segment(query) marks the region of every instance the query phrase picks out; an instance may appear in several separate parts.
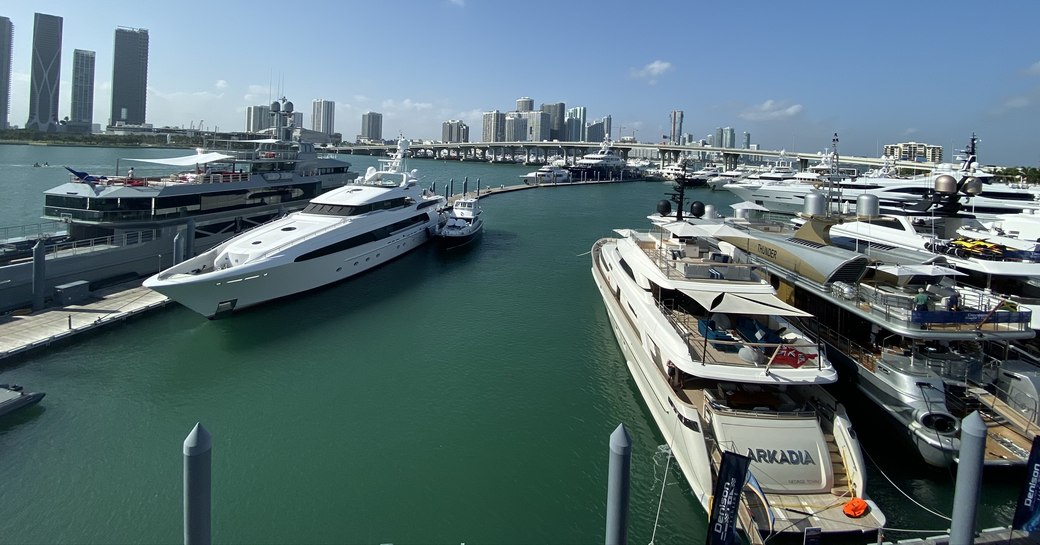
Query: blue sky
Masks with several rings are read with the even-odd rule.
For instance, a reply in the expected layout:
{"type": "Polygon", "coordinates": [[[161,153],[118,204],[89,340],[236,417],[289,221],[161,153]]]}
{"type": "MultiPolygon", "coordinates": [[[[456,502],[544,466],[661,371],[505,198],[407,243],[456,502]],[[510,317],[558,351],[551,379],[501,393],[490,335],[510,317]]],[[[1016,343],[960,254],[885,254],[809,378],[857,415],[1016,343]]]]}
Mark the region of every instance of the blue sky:
{"type": "Polygon", "coordinates": [[[680,0],[672,2],[443,0],[266,2],[181,0],[176,2],[7,0],[0,9],[15,25],[10,123],[22,126],[27,118],[33,12],[64,17],[60,113],[68,115],[73,48],[96,50],[95,123],[109,119],[114,28],[120,26],[149,29],[150,40],[147,120],[157,126],[189,126],[202,120],[206,129],[243,130],[246,106],[268,103],[284,93],[304,114],[309,128],[311,100],[322,98],[336,101],[335,129],[351,140],[360,130],[361,113],[373,111],[384,114],[383,136],[438,140],[442,120],[462,119],[471,126],[471,140],[480,140],[482,111],[514,109],[518,97],[586,107],[589,121],[611,114],[615,133],[655,143],[667,132],[672,109],[685,111],[684,131],[702,138],[725,125],[750,134],[762,148],[814,152],[830,146],[833,133],[839,133],[841,154],[877,156],[885,143],[916,141],[943,146],[948,160],[977,132],[983,164],[1040,166],[1040,49],[1036,32],[1040,3],[1029,1],[715,2],[680,0]]]}

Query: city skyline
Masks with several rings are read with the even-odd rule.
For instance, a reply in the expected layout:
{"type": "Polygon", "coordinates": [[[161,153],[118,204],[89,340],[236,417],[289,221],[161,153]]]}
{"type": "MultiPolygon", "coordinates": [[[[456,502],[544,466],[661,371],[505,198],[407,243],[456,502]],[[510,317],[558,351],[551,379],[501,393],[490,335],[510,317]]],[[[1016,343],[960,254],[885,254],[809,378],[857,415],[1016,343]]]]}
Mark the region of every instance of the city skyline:
{"type": "MultiPolygon", "coordinates": [[[[10,4],[0,14],[14,23],[9,123],[22,127],[29,116],[29,80],[34,12],[63,18],[61,64],[71,67],[74,48],[97,52],[93,120],[105,124],[111,116],[113,33],[117,27],[149,29],[146,122],[156,126],[203,126],[209,130],[241,130],[247,107],[268,104],[284,95],[301,106],[321,97],[334,102],[344,140],[361,133],[360,118],[366,111],[381,111],[385,136],[438,140],[444,120],[459,120],[471,127],[483,127],[483,112],[513,110],[517,98],[530,97],[536,110],[545,103],[585,108],[588,121],[612,118],[612,137],[630,136],[647,143],[669,139],[671,111],[684,111],[683,132],[704,140],[721,126],[749,133],[761,148],[809,152],[827,149],[835,132],[840,134],[842,154],[880,156],[886,143],[917,141],[943,146],[949,159],[976,133],[983,163],[1035,166],[1040,160],[1034,129],[1040,119],[1040,56],[1029,40],[1031,16],[1040,14],[1040,6],[1018,1],[992,11],[958,0],[938,5],[884,2],[839,6],[822,2],[689,5],[654,1],[626,8],[623,25],[608,11],[584,2],[557,4],[537,0],[526,6],[533,26],[578,22],[580,29],[608,29],[601,39],[577,44],[561,40],[536,40],[517,48],[499,39],[516,14],[500,4],[476,0],[407,1],[394,7],[397,32],[410,37],[403,53],[374,25],[356,25],[349,40],[334,38],[345,23],[385,18],[387,7],[377,3],[316,3],[272,26],[264,11],[237,2],[205,4],[192,0],[140,10],[138,4],[116,0],[104,10],[71,1],[41,0],[30,5],[10,4]],[[305,23],[310,41],[301,46],[257,48],[247,37],[266,28],[288,40],[305,23]],[[432,48],[446,35],[459,36],[460,48],[443,58],[432,48]],[[691,20],[706,21],[690,39],[662,40],[660,36],[682,36],[691,20]],[[329,18],[307,19],[308,12],[333,13],[329,18]]],[[[71,115],[72,72],[61,70],[58,119],[71,115]]]]}

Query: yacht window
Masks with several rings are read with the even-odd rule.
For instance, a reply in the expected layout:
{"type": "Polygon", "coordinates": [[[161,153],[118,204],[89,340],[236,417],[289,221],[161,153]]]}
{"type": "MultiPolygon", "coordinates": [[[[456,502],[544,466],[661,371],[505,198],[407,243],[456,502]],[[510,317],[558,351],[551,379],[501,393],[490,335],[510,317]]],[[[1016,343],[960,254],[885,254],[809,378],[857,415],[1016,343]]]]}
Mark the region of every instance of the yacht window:
{"type": "Polygon", "coordinates": [[[628,265],[624,259],[620,259],[619,263],[628,276],[633,280],[636,280],[633,272],[629,265],[628,265]]]}
{"type": "Polygon", "coordinates": [[[901,231],[906,229],[905,228],[902,223],[897,220],[893,219],[879,218],[881,219],[873,220],[870,223],[877,226],[901,231]]]}

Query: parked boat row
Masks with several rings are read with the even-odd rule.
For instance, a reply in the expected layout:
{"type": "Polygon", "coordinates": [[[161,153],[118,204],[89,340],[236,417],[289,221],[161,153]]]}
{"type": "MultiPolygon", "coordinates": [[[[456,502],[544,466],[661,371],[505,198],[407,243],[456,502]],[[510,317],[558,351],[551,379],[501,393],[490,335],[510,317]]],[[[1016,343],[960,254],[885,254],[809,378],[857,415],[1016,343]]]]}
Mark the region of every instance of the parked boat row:
{"type": "MultiPolygon", "coordinates": [[[[968,282],[971,256],[938,252],[921,244],[900,245],[892,233],[856,238],[874,228],[915,223],[881,213],[876,200],[861,199],[857,216],[839,218],[811,199],[796,222],[756,220],[745,213],[723,219],[696,202],[684,219],[680,191],[679,210],[672,214],[670,201],[660,201],[649,232],[618,228],[619,238],[604,238],[594,244],[592,274],[631,376],[687,480],[707,512],[723,451],[744,455],[750,460],[745,496],[739,507],[741,527],[754,541],[770,534],[803,531],[805,526],[818,526],[825,534],[863,541],[884,525],[885,517],[866,492],[861,452],[853,422],[843,408],[837,383],[850,385],[881,409],[923,463],[943,469],[958,463],[961,419],[977,410],[987,426],[985,467],[1025,466],[1040,424],[1040,363],[1018,344],[1034,337],[1031,308],[986,286],[968,282]],[[868,507],[835,513],[833,506],[862,500],[868,507]]],[[[999,268],[1016,266],[1010,248],[1017,248],[1024,267],[1030,266],[1036,247],[1010,246],[999,268]]],[[[765,207],[750,202],[738,210],[765,207]]]]}

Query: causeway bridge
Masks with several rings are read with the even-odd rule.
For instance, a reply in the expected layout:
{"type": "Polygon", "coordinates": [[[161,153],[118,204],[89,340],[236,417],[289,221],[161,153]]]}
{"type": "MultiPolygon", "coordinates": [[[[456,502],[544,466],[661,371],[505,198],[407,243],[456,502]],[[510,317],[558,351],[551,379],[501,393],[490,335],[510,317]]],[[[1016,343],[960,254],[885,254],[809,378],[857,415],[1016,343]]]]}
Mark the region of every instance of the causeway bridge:
{"type": "MultiPolygon", "coordinates": [[[[444,151],[450,159],[465,161],[504,161],[507,156],[525,158],[525,162],[544,162],[549,156],[560,155],[572,162],[599,149],[602,144],[590,142],[528,142],[427,143],[412,141],[409,149],[414,154],[422,152],[433,157],[441,157],[444,151]]],[[[742,161],[747,162],[768,161],[782,158],[799,163],[802,171],[821,157],[818,152],[807,153],[790,151],[716,147],[712,146],[657,144],[617,141],[610,143],[611,148],[626,159],[631,155],[646,156],[656,151],[662,166],[687,158],[704,161],[715,156],[728,169],[734,168],[742,161]]],[[[338,153],[373,155],[383,155],[396,151],[396,145],[355,145],[327,148],[338,153]]],[[[841,164],[861,165],[871,167],[881,166],[885,161],[878,157],[863,157],[840,155],[841,164]]],[[[935,163],[910,161],[893,161],[895,168],[929,171],[935,168],[935,163]]]]}

